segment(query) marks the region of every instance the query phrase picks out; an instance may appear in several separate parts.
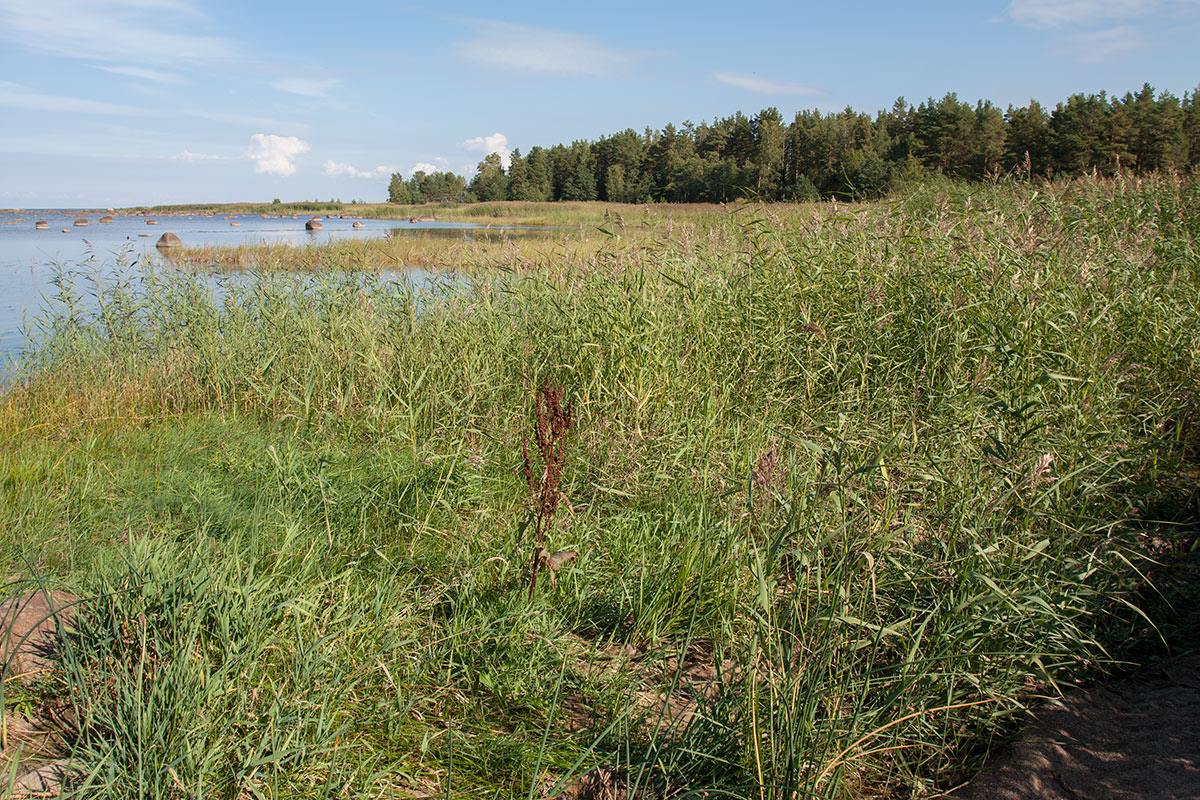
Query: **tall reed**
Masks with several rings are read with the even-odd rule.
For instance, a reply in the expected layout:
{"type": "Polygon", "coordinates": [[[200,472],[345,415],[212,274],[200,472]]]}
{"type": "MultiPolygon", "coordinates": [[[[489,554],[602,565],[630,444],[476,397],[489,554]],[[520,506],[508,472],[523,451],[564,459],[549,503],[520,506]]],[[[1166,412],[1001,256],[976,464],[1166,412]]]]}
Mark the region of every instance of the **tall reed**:
{"type": "Polygon", "coordinates": [[[649,237],[607,226],[586,249],[466,268],[432,281],[344,268],[215,276],[149,268],[118,284],[62,274],[57,312],[40,324],[45,340],[0,404],[0,546],[8,573],[65,583],[91,596],[59,692],[81,709],[77,749],[92,791],[121,798],[150,785],[168,794],[531,796],[602,776],[632,792],[676,796],[706,791],[753,799],[947,791],[1029,703],[1177,636],[1156,589],[1171,583],[1170,553],[1190,548],[1198,514],[1193,463],[1200,450],[1200,225],[1200,183],[1163,176],[1038,185],[939,183],[873,206],[740,207],[658,218],[649,237]],[[530,396],[548,380],[571,386],[574,408],[553,539],[580,556],[527,601],[528,492],[520,458],[530,396]]]}

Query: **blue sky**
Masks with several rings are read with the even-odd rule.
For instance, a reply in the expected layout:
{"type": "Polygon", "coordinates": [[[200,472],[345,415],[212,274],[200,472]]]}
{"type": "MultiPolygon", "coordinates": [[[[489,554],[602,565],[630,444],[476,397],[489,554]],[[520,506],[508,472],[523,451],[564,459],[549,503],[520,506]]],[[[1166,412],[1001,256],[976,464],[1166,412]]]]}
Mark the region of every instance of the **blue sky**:
{"type": "Polygon", "coordinates": [[[0,0],[0,207],[99,207],[162,203],[328,199],[384,201],[389,173],[443,168],[470,175],[485,153],[596,137],[623,129],[698,121],[775,106],[789,119],[800,109],[878,111],[902,95],[913,102],[955,91],[963,100],[990,99],[999,104],[1053,103],[1076,91],[1122,93],[1147,83],[1180,95],[1200,85],[1200,0],[1006,0],[967,2],[723,2],[459,3],[449,6],[398,2],[300,3],[175,0],[0,0]]]}

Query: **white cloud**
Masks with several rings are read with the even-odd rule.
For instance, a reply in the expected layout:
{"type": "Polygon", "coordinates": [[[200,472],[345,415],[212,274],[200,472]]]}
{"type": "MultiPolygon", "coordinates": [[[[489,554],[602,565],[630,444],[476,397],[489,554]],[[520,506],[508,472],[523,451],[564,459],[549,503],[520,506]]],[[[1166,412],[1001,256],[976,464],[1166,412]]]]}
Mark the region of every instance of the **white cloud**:
{"type": "Polygon", "coordinates": [[[801,84],[780,82],[771,80],[754,75],[724,72],[716,72],[713,77],[720,83],[749,91],[766,94],[794,94],[799,95],[820,94],[819,90],[801,84]]]}
{"type": "Polygon", "coordinates": [[[274,87],[280,90],[294,94],[313,97],[327,97],[327,92],[340,86],[340,81],[333,79],[317,79],[298,77],[282,78],[272,83],[274,87]]]}
{"type": "Polygon", "coordinates": [[[1031,27],[1051,27],[1076,24],[1084,24],[1144,15],[1154,10],[1159,4],[1159,0],[1012,0],[1007,13],[1016,22],[1031,27]]]}
{"type": "Polygon", "coordinates": [[[410,177],[414,174],[419,171],[429,174],[448,171],[449,167],[447,159],[439,158],[436,163],[422,162],[418,162],[404,173],[410,177]]]}
{"type": "Polygon", "coordinates": [[[115,74],[138,78],[164,84],[178,84],[183,82],[182,76],[176,74],[153,69],[133,66],[97,66],[98,69],[115,74]]]}
{"type": "Polygon", "coordinates": [[[533,72],[594,77],[608,77],[628,73],[639,54],[614,48],[583,35],[564,31],[497,21],[471,20],[477,31],[477,37],[458,44],[459,55],[485,66],[520,72],[533,72]]]}
{"type": "Polygon", "coordinates": [[[71,58],[122,63],[133,61],[144,64],[175,65],[181,62],[198,63],[234,58],[236,50],[229,41],[220,37],[194,34],[191,30],[203,15],[190,4],[181,0],[24,0],[0,0],[0,36],[28,49],[71,58]]]}
{"type": "Polygon", "coordinates": [[[399,171],[395,166],[381,165],[369,170],[360,170],[347,163],[340,163],[330,160],[325,162],[322,169],[323,174],[333,177],[350,177],[364,179],[376,179],[390,176],[393,173],[399,171]]]}
{"type": "Polygon", "coordinates": [[[170,157],[170,159],[189,163],[193,162],[217,160],[228,160],[228,157],[213,154],[197,153],[184,149],[181,152],[170,157]]]}
{"type": "Polygon", "coordinates": [[[145,116],[151,113],[146,110],[129,106],[85,99],[46,94],[34,91],[17,84],[0,81],[0,106],[4,106],[28,110],[109,115],[145,116]]]}
{"type": "Polygon", "coordinates": [[[295,158],[311,149],[309,144],[296,137],[285,137],[272,134],[257,133],[252,135],[247,153],[248,157],[256,162],[255,173],[288,176],[296,173],[295,158]]]}
{"type": "Polygon", "coordinates": [[[507,146],[507,138],[504,134],[497,132],[489,136],[475,137],[459,143],[459,147],[468,151],[486,154],[496,153],[500,155],[502,165],[506,170],[511,162],[511,151],[507,146]]]}
{"type": "Polygon", "coordinates": [[[1067,38],[1061,48],[1061,53],[1086,63],[1100,63],[1110,61],[1128,53],[1145,48],[1146,42],[1138,32],[1128,25],[1076,34],[1067,38]]]}

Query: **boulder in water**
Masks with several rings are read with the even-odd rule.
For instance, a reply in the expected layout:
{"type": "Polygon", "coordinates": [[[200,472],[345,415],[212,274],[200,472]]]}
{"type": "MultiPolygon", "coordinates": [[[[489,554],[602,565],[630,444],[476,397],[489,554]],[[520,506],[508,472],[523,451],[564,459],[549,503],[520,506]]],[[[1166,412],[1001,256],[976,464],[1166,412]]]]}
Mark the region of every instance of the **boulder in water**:
{"type": "Polygon", "coordinates": [[[147,219],[146,222],[147,225],[155,225],[160,224],[155,220],[151,219],[147,219]]]}
{"type": "Polygon", "coordinates": [[[86,218],[80,217],[75,220],[73,224],[75,226],[86,226],[90,223],[86,218]]]}
{"type": "Polygon", "coordinates": [[[182,242],[178,236],[170,232],[165,232],[156,243],[156,247],[161,250],[177,249],[182,248],[182,242]]]}
{"type": "Polygon", "coordinates": [[[98,220],[100,224],[109,224],[113,223],[113,217],[107,215],[102,217],[98,220]]]}
{"type": "Polygon", "coordinates": [[[305,223],[305,229],[309,231],[314,231],[323,229],[323,224],[317,218],[313,218],[305,223]]]}
{"type": "Polygon", "coordinates": [[[42,230],[49,229],[48,221],[44,220],[38,220],[35,224],[35,229],[42,230]]]}
{"type": "Polygon", "coordinates": [[[364,223],[360,221],[355,221],[352,225],[353,228],[361,228],[365,227],[365,223],[364,223]]]}

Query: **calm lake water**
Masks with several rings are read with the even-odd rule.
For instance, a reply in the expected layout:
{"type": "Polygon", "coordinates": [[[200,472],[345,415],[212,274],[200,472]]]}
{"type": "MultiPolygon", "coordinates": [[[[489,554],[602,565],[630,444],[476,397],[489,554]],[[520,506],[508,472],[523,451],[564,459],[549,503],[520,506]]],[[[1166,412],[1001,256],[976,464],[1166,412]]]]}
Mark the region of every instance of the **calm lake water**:
{"type": "Polygon", "coordinates": [[[155,243],[164,232],[175,233],[185,245],[241,245],[289,243],[300,246],[340,239],[374,238],[389,235],[439,235],[472,238],[497,227],[469,223],[433,222],[413,223],[403,220],[321,218],[323,231],[305,232],[304,223],[315,215],[301,215],[296,218],[267,218],[260,215],[170,216],[112,215],[113,223],[100,224],[98,220],[108,212],[83,212],[55,210],[25,210],[18,212],[0,212],[0,368],[25,347],[24,320],[38,315],[46,306],[46,298],[55,291],[50,281],[59,267],[102,274],[119,266],[157,258],[155,243]],[[77,227],[72,223],[80,217],[88,220],[89,225],[77,227]],[[44,219],[49,229],[37,230],[35,224],[44,219]],[[156,220],[158,225],[148,225],[146,219],[156,220]],[[363,222],[363,227],[353,228],[355,222],[363,222]]]}

